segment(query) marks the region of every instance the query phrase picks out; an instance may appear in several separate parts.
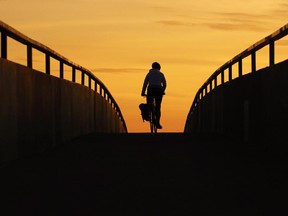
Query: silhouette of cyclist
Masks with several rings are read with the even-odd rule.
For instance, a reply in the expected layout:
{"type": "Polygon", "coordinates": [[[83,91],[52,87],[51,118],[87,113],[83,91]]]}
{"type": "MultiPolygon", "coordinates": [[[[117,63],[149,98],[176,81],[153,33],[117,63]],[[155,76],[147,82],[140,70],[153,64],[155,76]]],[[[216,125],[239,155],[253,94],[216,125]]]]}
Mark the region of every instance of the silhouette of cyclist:
{"type": "Polygon", "coordinates": [[[162,129],[162,127],[160,123],[161,113],[161,104],[164,93],[165,95],[166,84],[166,80],[164,74],[160,71],[161,67],[159,63],[155,61],[152,65],[152,69],[150,69],[145,78],[142,89],[141,96],[147,96],[147,103],[152,103],[154,98],[155,98],[156,105],[155,109],[156,119],[156,126],[158,129],[162,129]],[[146,90],[147,88],[147,95],[145,94],[146,90]]]}

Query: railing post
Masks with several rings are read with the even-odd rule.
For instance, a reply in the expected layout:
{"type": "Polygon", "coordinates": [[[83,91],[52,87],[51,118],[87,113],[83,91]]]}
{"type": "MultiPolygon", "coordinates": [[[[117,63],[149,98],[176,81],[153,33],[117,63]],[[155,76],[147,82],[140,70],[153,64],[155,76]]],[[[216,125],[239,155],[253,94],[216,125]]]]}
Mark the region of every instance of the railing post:
{"type": "Polygon", "coordinates": [[[256,53],[254,50],[251,55],[251,70],[252,72],[256,72],[256,53]]]}
{"type": "Polygon", "coordinates": [[[1,34],[1,58],[7,59],[7,35],[6,33],[2,31],[1,34]]]}
{"type": "Polygon", "coordinates": [[[101,86],[99,86],[100,90],[99,89],[99,93],[102,97],[102,93],[103,91],[101,86]]]}
{"type": "Polygon", "coordinates": [[[85,85],[85,75],[84,71],[82,71],[81,80],[81,84],[84,85],[85,85]]]}
{"type": "Polygon", "coordinates": [[[97,94],[97,84],[95,79],[94,82],[94,90],[97,94]]]}
{"type": "Polygon", "coordinates": [[[271,40],[269,44],[269,64],[270,62],[269,66],[271,66],[275,64],[275,44],[274,40],[271,40]]]}
{"type": "Polygon", "coordinates": [[[63,73],[64,69],[64,65],[62,61],[60,61],[60,69],[59,67],[60,71],[60,77],[62,80],[64,76],[63,75],[64,71],[63,73]]]}
{"type": "Polygon", "coordinates": [[[217,86],[217,75],[214,79],[214,88],[218,87],[217,86]]]}
{"type": "Polygon", "coordinates": [[[221,84],[224,84],[225,80],[224,79],[224,70],[222,70],[221,73],[221,84]]]}
{"type": "Polygon", "coordinates": [[[31,45],[27,45],[27,67],[32,68],[33,67],[32,62],[32,46],[31,45]]]}
{"type": "Polygon", "coordinates": [[[238,63],[238,76],[241,77],[242,75],[242,59],[240,59],[238,63]]]}
{"type": "Polygon", "coordinates": [[[76,69],[73,65],[72,70],[72,82],[76,82],[76,69]]]}
{"type": "Polygon", "coordinates": [[[232,65],[230,65],[228,71],[228,75],[229,77],[228,78],[230,82],[232,79],[232,65]]]}
{"type": "Polygon", "coordinates": [[[46,59],[45,57],[46,61],[46,64],[45,62],[46,68],[46,72],[45,70],[46,74],[50,75],[50,57],[48,53],[46,53],[46,59]]]}

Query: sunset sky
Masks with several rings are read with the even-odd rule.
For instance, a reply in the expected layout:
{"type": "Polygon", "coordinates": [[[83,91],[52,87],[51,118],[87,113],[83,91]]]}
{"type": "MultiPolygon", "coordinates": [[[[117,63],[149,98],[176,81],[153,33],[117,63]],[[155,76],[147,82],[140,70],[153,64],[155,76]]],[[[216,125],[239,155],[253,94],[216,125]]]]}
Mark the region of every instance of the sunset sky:
{"type": "MultiPolygon", "coordinates": [[[[27,36],[49,47],[74,62],[92,71],[108,88],[119,105],[126,122],[129,132],[148,132],[148,122],[143,123],[138,105],[146,100],[140,94],[144,78],[154,61],[158,61],[161,65],[167,80],[167,88],[162,105],[162,132],[183,132],[186,118],[192,102],[197,91],[213,72],[226,62],[256,42],[277,30],[288,22],[288,5],[287,0],[203,0],[199,1],[187,0],[56,0],[43,1],[39,0],[0,0],[0,20],[11,26],[27,36]]],[[[276,58],[286,59],[288,55],[282,56],[281,52],[276,50],[276,58]]],[[[15,59],[23,59],[22,53],[13,53],[15,59]]],[[[268,65],[268,58],[263,57],[263,66],[268,65]]],[[[280,45],[288,45],[288,41],[286,38],[280,45]]]]}

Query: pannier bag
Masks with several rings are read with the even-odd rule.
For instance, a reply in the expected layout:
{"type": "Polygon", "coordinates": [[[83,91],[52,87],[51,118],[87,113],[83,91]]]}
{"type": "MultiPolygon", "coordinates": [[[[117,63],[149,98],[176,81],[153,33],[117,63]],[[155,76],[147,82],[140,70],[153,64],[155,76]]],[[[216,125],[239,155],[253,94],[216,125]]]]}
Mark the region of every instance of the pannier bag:
{"type": "Polygon", "coordinates": [[[149,107],[148,109],[148,104],[142,103],[139,105],[139,109],[140,108],[143,121],[149,121],[149,109],[148,111],[149,107]]]}

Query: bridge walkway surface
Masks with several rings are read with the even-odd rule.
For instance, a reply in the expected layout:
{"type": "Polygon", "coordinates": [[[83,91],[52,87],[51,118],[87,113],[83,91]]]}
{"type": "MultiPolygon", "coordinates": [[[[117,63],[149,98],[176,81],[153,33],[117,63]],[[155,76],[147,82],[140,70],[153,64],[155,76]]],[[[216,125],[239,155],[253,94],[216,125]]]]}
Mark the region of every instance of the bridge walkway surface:
{"type": "Polygon", "coordinates": [[[193,139],[189,135],[180,133],[168,133],[150,134],[133,133],[129,134],[92,134],[78,138],[64,145],[26,159],[18,160],[7,166],[1,168],[0,192],[2,201],[0,215],[37,215],[41,216],[52,215],[132,215],[257,215],[282,215],[286,202],[279,196],[284,195],[283,187],[285,183],[283,179],[287,171],[286,166],[281,165],[287,159],[278,151],[272,151],[267,147],[260,148],[255,145],[245,145],[238,143],[225,143],[193,139]]]}

